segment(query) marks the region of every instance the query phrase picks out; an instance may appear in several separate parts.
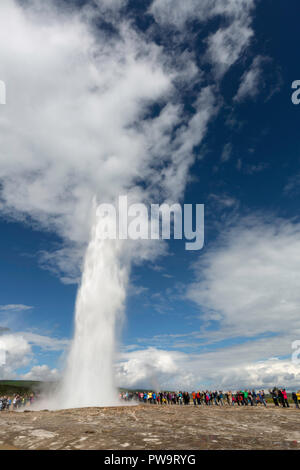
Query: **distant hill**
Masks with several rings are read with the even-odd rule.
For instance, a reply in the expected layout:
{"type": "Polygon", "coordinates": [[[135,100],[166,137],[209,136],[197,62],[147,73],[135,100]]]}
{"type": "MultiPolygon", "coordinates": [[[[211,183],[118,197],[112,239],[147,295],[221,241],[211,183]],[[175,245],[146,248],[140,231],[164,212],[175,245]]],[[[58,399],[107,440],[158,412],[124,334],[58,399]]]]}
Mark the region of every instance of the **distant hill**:
{"type": "Polygon", "coordinates": [[[11,380],[0,380],[0,396],[6,395],[19,394],[21,395],[28,394],[39,391],[42,387],[43,386],[43,382],[33,381],[11,380]]]}

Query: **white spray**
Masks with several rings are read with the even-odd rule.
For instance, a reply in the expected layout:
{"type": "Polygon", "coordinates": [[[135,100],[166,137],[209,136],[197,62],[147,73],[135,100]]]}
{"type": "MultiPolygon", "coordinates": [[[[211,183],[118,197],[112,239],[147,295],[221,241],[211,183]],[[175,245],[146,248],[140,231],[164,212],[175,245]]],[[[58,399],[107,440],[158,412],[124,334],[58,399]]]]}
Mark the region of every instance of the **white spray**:
{"type": "Polygon", "coordinates": [[[118,403],[118,398],[114,381],[114,370],[116,331],[116,323],[121,321],[128,277],[128,271],[126,267],[121,265],[121,242],[117,240],[103,240],[100,236],[103,224],[103,219],[95,218],[91,233],[91,239],[87,249],[84,264],[81,285],[78,292],[76,304],[74,337],[68,359],[67,367],[64,375],[61,389],[57,398],[59,407],[64,408],[91,406],[110,406],[118,403]]]}

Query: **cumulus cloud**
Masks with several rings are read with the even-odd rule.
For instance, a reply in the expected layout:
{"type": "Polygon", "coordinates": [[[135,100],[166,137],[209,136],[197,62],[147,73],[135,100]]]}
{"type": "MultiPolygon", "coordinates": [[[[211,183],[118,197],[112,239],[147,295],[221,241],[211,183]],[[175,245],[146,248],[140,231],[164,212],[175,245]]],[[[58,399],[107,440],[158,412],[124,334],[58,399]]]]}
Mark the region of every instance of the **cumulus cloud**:
{"type": "Polygon", "coordinates": [[[158,389],[164,384],[171,383],[176,375],[179,373],[178,359],[181,357],[181,353],[172,353],[168,351],[159,350],[155,348],[149,348],[147,349],[134,351],[122,354],[116,366],[117,374],[116,373],[117,382],[120,386],[127,387],[146,387],[158,389]]]}
{"type": "Polygon", "coordinates": [[[53,381],[57,381],[60,377],[59,373],[57,369],[50,369],[47,365],[43,365],[41,366],[35,366],[27,373],[22,375],[21,378],[23,380],[29,380],[46,382],[53,381]]]}
{"type": "Polygon", "coordinates": [[[213,388],[221,389],[260,388],[269,388],[275,386],[286,386],[289,390],[299,389],[300,375],[300,367],[292,363],[290,359],[280,359],[276,357],[271,357],[263,360],[259,359],[259,355],[262,351],[259,341],[250,346],[241,345],[229,347],[208,353],[201,353],[192,355],[177,351],[172,351],[150,347],[143,350],[139,350],[123,353],[122,357],[116,366],[116,376],[118,384],[123,387],[134,388],[147,388],[159,390],[187,390],[213,388]],[[258,353],[255,351],[258,346],[258,353]]]}
{"type": "MultiPolygon", "coordinates": [[[[58,351],[63,352],[69,347],[69,340],[63,339],[53,338],[43,335],[27,332],[23,332],[13,333],[9,331],[3,331],[0,338],[0,351],[5,354],[4,357],[4,363],[0,365],[0,378],[5,379],[20,377],[24,378],[26,374],[18,375],[18,370],[28,368],[35,361],[35,357],[33,348],[38,348],[41,352],[58,351]]],[[[37,372],[40,371],[40,377],[45,376],[47,371],[50,379],[52,373],[53,378],[58,376],[58,372],[55,370],[50,372],[45,366],[34,366],[32,370],[37,378],[37,372]]],[[[41,380],[39,379],[32,379],[33,380],[41,380]]]]}
{"type": "MultiPolygon", "coordinates": [[[[248,343],[219,348],[210,352],[200,352],[196,354],[189,354],[176,350],[166,350],[162,348],[152,347],[140,349],[135,345],[129,347],[118,356],[115,368],[117,384],[122,387],[137,388],[170,389],[174,390],[185,389],[190,390],[201,387],[234,388],[246,387],[267,388],[276,385],[286,386],[290,389],[299,387],[300,375],[300,366],[291,362],[290,357],[283,359],[278,357],[290,350],[290,338],[265,338],[248,343]]],[[[4,379],[17,377],[24,380],[55,381],[59,380],[61,376],[59,370],[50,368],[46,365],[33,365],[35,360],[32,347],[40,347],[42,351],[63,350],[68,346],[68,342],[47,337],[25,333],[2,335],[0,341],[6,352],[6,363],[0,367],[0,378],[4,379]],[[18,374],[19,369],[29,369],[27,373],[18,374]]],[[[187,341],[194,340],[193,334],[187,341]]]]}
{"type": "Polygon", "coordinates": [[[12,334],[5,334],[1,336],[0,349],[5,352],[4,360],[4,364],[0,364],[0,377],[3,379],[11,378],[15,377],[17,369],[22,367],[26,367],[30,362],[32,358],[32,350],[30,345],[26,339],[21,336],[12,334]]]}

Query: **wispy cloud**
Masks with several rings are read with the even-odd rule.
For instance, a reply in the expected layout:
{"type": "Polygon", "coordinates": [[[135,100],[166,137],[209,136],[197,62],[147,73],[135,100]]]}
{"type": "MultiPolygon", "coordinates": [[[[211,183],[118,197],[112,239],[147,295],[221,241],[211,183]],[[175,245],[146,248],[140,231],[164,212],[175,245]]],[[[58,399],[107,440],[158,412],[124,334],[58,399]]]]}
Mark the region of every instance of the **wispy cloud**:
{"type": "Polygon", "coordinates": [[[294,195],[298,193],[300,188],[300,174],[296,174],[289,178],[288,182],[287,183],[284,187],[283,191],[286,196],[290,196],[294,195]]]}
{"type": "Polygon", "coordinates": [[[251,22],[251,16],[243,15],[243,17],[238,19],[234,19],[232,23],[227,27],[221,28],[215,33],[211,34],[207,41],[208,48],[207,49],[207,59],[213,66],[217,78],[221,79],[230,68],[239,58],[248,45],[253,35],[253,31],[250,26],[251,22]]]}
{"type": "Polygon", "coordinates": [[[225,193],[221,194],[212,194],[214,193],[210,194],[209,199],[210,199],[216,203],[223,208],[230,208],[237,207],[239,204],[238,200],[235,198],[225,193]]]}
{"type": "Polygon", "coordinates": [[[225,20],[223,25],[205,39],[207,47],[206,54],[207,61],[211,63],[216,77],[219,80],[240,57],[248,45],[253,35],[253,31],[251,26],[252,20],[252,14],[255,4],[254,0],[241,0],[238,2],[234,0],[154,0],[149,10],[159,24],[173,27],[183,32],[188,28],[188,21],[197,19],[200,24],[204,23],[215,17],[223,17],[225,20]]]}
{"type": "Polygon", "coordinates": [[[31,312],[34,307],[21,304],[9,304],[5,305],[0,305],[0,320],[2,328],[5,328],[9,330],[18,328],[24,326],[25,313],[31,312]]]}
{"type": "Polygon", "coordinates": [[[266,102],[276,93],[281,89],[282,81],[281,73],[278,67],[274,67],[272,59],[267,56],[258,55],[253,60],[248,70],[242,75],[239,88],[234,98],[234,102],[241,103],[248,99],[254,99],[263,92],[265,96],[264,98],[266,102]]]}
{"type": "Polygon", "coordinates": [[[235,101],[240,102],[244,101],[247,98],[254,98],[258,95],[262,88],[263,63],[270,59],[262,56],[258,56],[254,58],[254,59],[250,67],[250,69],[243,74],[239,88],[235,97],[234,98],[235,101]]]}
{"type": "Polygon", "coordinates": [[[221,156],[221,162],[226,162],[230,159],[232,155],[233,147],[231,143],[229,142],[227,143],[226,143],[223,149],[221,156]]]}
{"type": "Polygon", "coordinates": [[[34,307],[21,304],[10,304],[6,305],[0,305],[0,311],[5,312],[18,312],[27,311],[33,309],[33,308],[34,307]]]}

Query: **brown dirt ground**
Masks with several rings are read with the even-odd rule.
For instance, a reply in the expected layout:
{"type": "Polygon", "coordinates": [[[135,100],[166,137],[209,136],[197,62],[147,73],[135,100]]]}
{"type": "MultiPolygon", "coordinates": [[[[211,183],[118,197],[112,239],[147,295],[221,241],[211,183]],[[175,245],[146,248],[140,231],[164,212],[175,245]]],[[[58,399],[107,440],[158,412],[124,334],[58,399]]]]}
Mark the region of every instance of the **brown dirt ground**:
{"type": "Polygon", "coordinates": [[[162,406],[140,405],[108,408],[90,408],[55,411],[0,412],[0,449],[65,449],[146,450],[261,449],[300,449],[300,410],[293,408],[285,409],[272,407],[225,407],[162,406]]]}

